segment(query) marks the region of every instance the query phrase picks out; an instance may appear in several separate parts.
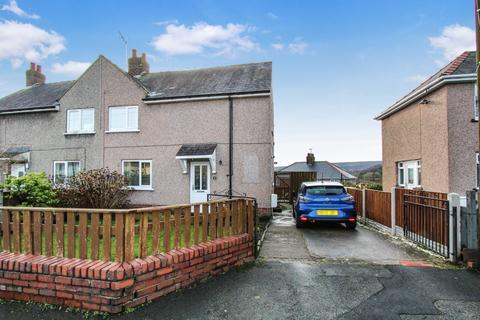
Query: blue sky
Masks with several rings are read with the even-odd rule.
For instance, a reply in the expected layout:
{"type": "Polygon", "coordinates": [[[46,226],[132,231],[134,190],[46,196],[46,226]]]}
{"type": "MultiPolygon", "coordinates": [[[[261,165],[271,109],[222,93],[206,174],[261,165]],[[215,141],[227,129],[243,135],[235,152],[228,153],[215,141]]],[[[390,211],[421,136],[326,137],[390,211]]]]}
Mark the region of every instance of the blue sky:
{"type": "Polygon", "coordinates": [[[473,48],[473,0],[429,0],[257,1],[80,1],[0,0],[0,97],[24,87],[24,73],[31,59],[41,64],[50,82],[76,78],[99,54],[103,54],[121,67],[125,67],[125,49],[118,32],[124,35],[130,48],[134,47],[147,53],[152,71],[183,69],[269,60],[273,62],[273,81],[275,109],[275,156],[279,165],[304,160],[306,152],[311,148],[319,160],[340,161],[381,160],[381,125],[372,118],[462,51],[473,48]]]}

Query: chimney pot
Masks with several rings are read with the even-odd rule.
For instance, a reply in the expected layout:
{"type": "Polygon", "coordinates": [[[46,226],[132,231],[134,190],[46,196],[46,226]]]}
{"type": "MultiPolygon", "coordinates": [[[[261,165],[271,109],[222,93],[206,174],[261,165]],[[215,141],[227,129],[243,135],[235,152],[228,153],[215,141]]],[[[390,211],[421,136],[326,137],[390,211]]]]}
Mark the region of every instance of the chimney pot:
{"type": "Polygon", "coordinates": [[[149,65],[147,61],[146,54],[142,53],[141,57],[137,57],[137,51],[136,49],[132,49],[132,55],[128,60],[128,73],[133,76],[137,76],[148,73],[149,71],[149,65]]]}
{"type": "Polygon", "coordinates": [[[37,65],[31,61],[30,65],[30,69],[26,71],[26,84],[27,86],[31,86],[39,84],[44,84],[46,79],[45,75],[43,74],[42,73],[42,69],[41,65],[37,65]]]}
{"type": "Polygon", "coordinates": [[[142,53],[142,59],[145,63],[147,59],[146,58],[146,53],[142,53]]]}
{"type": "Polygon", "coordinates": [[[310,153],[307,153],[306,161],[307,165],[311,166],[314,165],[315,161],[315,157],[313,153],[312,152],[308,152],[310,153]]]}
{"type": "Polygon", "coordinates": [[[137,57],[137,50],[136,49],[132,49],[132,57],[135,58],[137,57]]]}

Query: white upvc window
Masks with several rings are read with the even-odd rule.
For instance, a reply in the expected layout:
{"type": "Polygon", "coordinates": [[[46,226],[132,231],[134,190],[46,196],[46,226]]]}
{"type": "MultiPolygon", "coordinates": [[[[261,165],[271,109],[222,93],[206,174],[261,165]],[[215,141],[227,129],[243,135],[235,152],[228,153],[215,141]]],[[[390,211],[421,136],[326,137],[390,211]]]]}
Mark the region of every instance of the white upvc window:
{"type": "Polygon", "coordinates": [[[113,132],[138,131],[138,106],[122,106],[118,107],[109,107],[109,132],[113,132]]]}
{"type": "Polygon", "coordinates": [[[152,160],[122,160],[122,174],[126,177],[128,182],[128,186],[136,190],[152,190],[152,160]]]}
{"type": "Polygon", "coordinates": [[[80,170],[80,161],[54,161],[54,183],[57,184],[67,183],[69,178],[72,177],[77,174],[80,170]]]}
{"type": "Polygon", "coordinates": [[[94,133],[94,118],[95,108],[86,108],[84,109],[71,109],[67,111],[67,133],[94,133]]]}
{"type": "Polygon", "coordinates": [[[421,160],[413,160],[409,161],[397,162],[397,182],[398,186],[409,188],[416,188],[421,187],[421,160]]]}
{"type": "Polygon", "coordinates": [[[474,120],[477,121],[479,120],[479,114],[478,97],[478,90],[477,83],[475,83],[474,86],[474,120]]]}

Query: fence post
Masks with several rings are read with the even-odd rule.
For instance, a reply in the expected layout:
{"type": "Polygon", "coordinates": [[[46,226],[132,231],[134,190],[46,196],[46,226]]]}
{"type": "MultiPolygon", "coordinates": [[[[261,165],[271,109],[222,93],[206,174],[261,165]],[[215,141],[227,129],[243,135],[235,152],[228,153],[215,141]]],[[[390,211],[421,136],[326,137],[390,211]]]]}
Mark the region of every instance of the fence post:
{"type": "Polygon", "coordinates": [[[362,189],[362,218],[365,225],[366,223],[366,190],[364,186],[362,189]]]}
{"type": "Polygon", "coordinates": [[[396,235],[396,205],[395,201],[396,197],[396,187],[392,187],[391,192],[391,231],[392,235],[396,235]]]}
{"type": "Polygon", "coordinates": [[[454,193],[448,193],[449,209],[449,247],[450,261],[455,262],[457,261],[457,256],[461,249],[461,245],[460,222],[460,198],[458,194],[454,193]]]}

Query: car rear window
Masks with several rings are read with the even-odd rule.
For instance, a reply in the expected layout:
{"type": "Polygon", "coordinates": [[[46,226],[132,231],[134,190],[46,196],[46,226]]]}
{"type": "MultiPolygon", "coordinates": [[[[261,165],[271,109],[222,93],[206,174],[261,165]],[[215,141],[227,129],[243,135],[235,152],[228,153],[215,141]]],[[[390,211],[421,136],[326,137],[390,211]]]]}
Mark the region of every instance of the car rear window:
{"type": "Polygon", "coordinates": [[[320,196],[330,196],[339,195],[345,193],[345,189],[341,186],[314,186],[310,187],[307,187],[306,191],[308,194],[320,196]]]}

